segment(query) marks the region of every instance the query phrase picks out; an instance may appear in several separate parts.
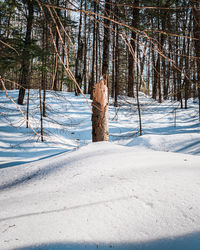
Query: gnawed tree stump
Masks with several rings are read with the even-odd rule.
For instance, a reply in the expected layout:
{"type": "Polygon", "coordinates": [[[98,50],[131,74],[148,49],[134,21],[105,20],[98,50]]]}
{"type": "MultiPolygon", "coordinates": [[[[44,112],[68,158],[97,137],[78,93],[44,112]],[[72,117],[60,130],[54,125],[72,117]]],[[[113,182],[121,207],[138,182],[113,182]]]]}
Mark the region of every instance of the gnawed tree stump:
{"type": "Polygon", "coordinates": [[[92,140],[93,142],[104,141],[109,141],[109,137],[108,120],[109,115],[108,110],[108,106],[109,100],[108,93],[107,80],[103,79],[102,79],[94,86],[93,93],[93,102],[92,107],[93,105],[92,112],[93,110],[92,117],[92,140]]]}

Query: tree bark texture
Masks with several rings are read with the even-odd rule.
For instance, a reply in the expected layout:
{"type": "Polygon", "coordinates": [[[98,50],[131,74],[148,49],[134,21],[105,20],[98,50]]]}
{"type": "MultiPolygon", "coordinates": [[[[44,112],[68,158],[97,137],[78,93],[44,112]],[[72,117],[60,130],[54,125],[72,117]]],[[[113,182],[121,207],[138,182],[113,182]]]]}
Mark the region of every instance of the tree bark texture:
{"type": "MultiPolygon", "coordinates": [[[[134,97],[134,73],[135,75],[134,69],[134,65],[135,65],[133,56],[131,52],[129,52],[128,73],[128,96],[130,97],[134,97]]],[[[139,13],[139,9],[135,8],[133,8],[132,15],[132,26],[133,28],[137,28],[138,24],[139,13]]],[[[136,45],[136,33],[133,29],[132,32],[131,37],[131,41],[130,43],[133,50],[135,53],[136,45]]],[[[134,5],[135,7],[139,6],[139,0],[135,0],[134,5]]]]}
{"type": "Polygon", "coordinates": [[[195,48],[195,52],[197,59],[196,58],[197,66],[197,79],[198,83],[197,84],[198,90],[199,108],[199,120],[200,118],[200,5],[199,1],[191,1],[191,2],[193,5],[193,22],[194,22],[193,26],[193,30],[194,36],[196,39],[194,42],[195,48]]]}
{"type": "MultiPolygon", "coordinates": [[[[80,12],[79,22],[79,26],[78,41],[78,47],[76,60],[75,67],[75,77],[78,84],[81,89],[82,81],[82,77],[81,66],[83,54],[83,43],[81,39],[82,27],[82,12],[80,12]]],[[[80,91],[75,84],[75,95],[78,96],[80,91]]],[[[83,0],[81,0],[81,11],[82,9],[83,0]]]]}
{"type": "MultiPolygon", "coordinates": [[[[115,107],[118,107],[118,102],[119,86],[119,60],[120,62],[119,55],[120,57],[119,48],[119,26],[117,23],[116,28],[116,32],[117,30],[116,37],[116,42],[115,59],[115,84],[114,99],[115,99],[114,104],[115,107]]],[[[118,12],[117,13],[118,15],[118,12]]]]}
{"type": "MultiPolygon", "coordinates": [[[[110,20],[106,19],[104,19],[104,30],[103,47],[103,57],[102,70],[102,74],[104,75],[108,74],[109,66],[109,57],[110,33],[110,20]]],[[[111,0],[107,0],[105,4],[105,16],[108,17],[110,16],[111,6],[111,0]]]]}
{"type": "MultiPolygon", "coordinates": [[[[88,93],[87,92],[87,25],[86,27],[87,23],[87,16],[88,15],[84,14],[84,60],[83,73],[84,89],[84,94],[88,93]]],[[[84,10],[87,11],[87,1],[85,0],[84,10]]]]}
{"type": "Polygon", "coordinates": [[[93,95],[93,102],[92,107],[93,105],[92,122],[92,140],[93,142],[104,141],[109,141],[109,137],[108,118],[109,114],[108,113],[108,93],[107,80],[103,79],[102,79],[94,86],[93,95]]]}
{"type": "Polygon", "coordinates": [[[34,14],[33,5],[33,1],[29,0],[28,3],[28,13],[26,30],[26,34],[25,38],[24,49],[22,53],[22,60],[21,75],[20,84],[21,86],[19,90],[18,100],[18,104],[23,105],[24,98],[25,94],[25,89],[27,88],[29,79],[30,58],[30,51],[29,51],[31,43],[31,37],[33,22],[33,17],[34,19],[33,12],[34,14]]]}
{"type": "MultiPolygon", "coordinates": [[[[94,20],[93,27],[93,42],[92,57],[92,62],[91,73],[91,77],[89,83],[89,90],[90,98],[92,101],[93,97],[93,88],[95,80],[94,81],[95,75],[95,64],[96,48],[96,23],[94,20]]],[[[96,2],[94,2],[94,13],[96,13],[96,2]]]]}

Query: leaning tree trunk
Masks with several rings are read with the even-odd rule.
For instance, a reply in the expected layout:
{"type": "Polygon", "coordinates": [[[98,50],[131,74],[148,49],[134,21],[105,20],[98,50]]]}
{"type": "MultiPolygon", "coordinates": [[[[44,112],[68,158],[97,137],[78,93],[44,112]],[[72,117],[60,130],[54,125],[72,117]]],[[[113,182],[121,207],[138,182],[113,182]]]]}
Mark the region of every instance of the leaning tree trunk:
{"type": "Polygon", "coordinates": [[[92,140],[93,142],[104,141],[109,141],[109,137],[108,120],[108,94],[107,79],[101,79],[99,83],[98,83],[94,86],[93,95],[93,110],[92,117],[92,140]]]}
{"type": "Polygon", "coordinates": [[[28,2],[28,13],[26,31],[26,35],[24,44],[24,48],[22,54],[22,58],[21,75],[20,84],[21,86],[19,90],[18,100],[18,104],[23,105],[24,98],[25,94],[25,90],[29,84],[28,83],[29,79],[30,63],[30,53],[31,37],[33,22],[34,15],[33,14],[34,10],[33,9],[33,2],[34,1],[30,0],[28,2]]]}

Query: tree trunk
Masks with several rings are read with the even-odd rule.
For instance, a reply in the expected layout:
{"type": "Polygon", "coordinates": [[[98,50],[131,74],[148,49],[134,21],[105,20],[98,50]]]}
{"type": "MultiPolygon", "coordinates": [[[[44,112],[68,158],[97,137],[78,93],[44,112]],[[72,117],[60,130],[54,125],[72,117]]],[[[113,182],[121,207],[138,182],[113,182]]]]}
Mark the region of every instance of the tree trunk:
{"type": "Polygon", "coordinates": [[[41,90],[41,86],[39,89],[39,93],[40,107],[40,127],[41,125],[40,129],[42,130],[40,130],[41,138],[42,143],[44,141],[43,132],[43,118],[42,105],[42,101],[41,90]]]}
{"type": "MultiPolygon", "coordinates": [[[[181,70],[174,69],[176,72],[176,78],[177,80],[174,79],[175,83],[176,83],[176,87],[174,91],[175,91],[174,95],[176,96],[178,101],[180,101],[181,105],[181,108],[183,108],[182,93],[182,74],[181,72],[183,68],[183,57],[181,56],[180,55],[179,49],[180,45],[180,38],[178,37],[176,37],[175,44],[175,54],[176,52],[175,58],[176,66],[181,70]],[[180,56],[180,60],[179,58],[180,56]]],[[[179,23],[178,21],[180,17],[179,12],[176,12],[176,27],[177,33],[179,28],[179,26],[178,28],[179,23]]],[[[185,39],[183,39],[183,43],[182,47],[184,48],[185,44],[184,45],[185,39]]],[[[178,7],[178,3],[177,1],[177,5],[178,7]]]]}
{"type": "MultiPolygon", "coordinates": [[[[83,43],[81,39],[82,25],[82,12],[80,12],[79,23],[78,41],[78,45],[76,61],[75,66],[75,77],[78,84],[81,89],[82,80],[81,69],[81,64],[83,53],[83,43]]],[[[75,95],[78,96],[80,91],[75,84],[75,95]]],[[[82,9],[83,0],[81,0],[81,11],[82,9]]]]}
{"type": "Polygon", "coordinates": [[[153,79],[152,94],[152,98],[156,100],[157,98],[157,73],[156,66],[157,64],[155,60],[155,53],[152,49],[152,63],[154,75],[153,74],[153,79]]]}
{"type": "Polygon", "coordinates": [[[42,107],[43,111],[42,113],[45,118],[46,115],[46,89],[47,75],[46,71],[47,63],[47,57],[46,52],[44,56],[44,51],[47,52],[48,48],[48,31],[47,24],[44,19],[43,27],[42,42],[43,55],[42,56],[42,75],[41,84],[43,92],[43,103],[42,107]]]}
{"type": "MultiPolygon", "coordinates": [[[[100,41],[99,26],[100,28],[99,23],[97,20],[96,27],[96,83],[97,81],[98,83],[100,74],[99,69],[99,59],[98,61],[99,52],[99,50],[98,52],[99,47],[98,45],[100,41]]],[[[99,4],[97,4],[96,11],[97,15],[99,12],[99,4]]],[[[99,18],[100,17],[96,16],[96,19],[99,20],[99,18]]]]}
{"type": "MultiPolygon", "coordinates": [[[[87,16],[88,15],[84,14],[84,65],[83,72],[84,88],[84,94],[88,93],[87,92],[87,25],[86,27],[87,23],[87,16]]],[[[87,1],[85,0],[84,10],[87,11],[87,1]]]]}
{"type": "MultiPolygon", "coordinates": [[[[59,61],[57,53],[55,53],[55,72],[53,84],[53,89],[54,91],[58,91],[59,87],[59,70],[58,59],[59,61]]],[[[56,47],[59,54],[59,35],[57,29],[56,31],[56,47]]],[[[56,11],[58,16],[57,21],[58,28],[60,29],[60,24],[58,18],[60,18],[61,15],[60,10],[61,9],[56,9],[58,10],[54,10],[56,11]]],[[[59,6],[60,0],[57,0],[57,6],[59,6]]]]}
{"type": "Polygon", "coordinates": [[[109,137],[108,120],[108,94],[107,79],[102,79],[101,81],[94,86],[93,95],[93,101],[92,126],[92,140],[93,142],[104,141],[109,141],[109,137]]]}
{"type": "Polygon", "coordinates": [[[116,28],[116,24],[114,22],[113,24],[112,31],[113,29],[112,36],[112,80],[111,93],[111,97],[114,98],[115,88],[115,59],[116,43],[115,36],[116,36],[115,32],[116,28]]]}
{"type": "MultiPolygon", "coordinates": [[[[170,80],[171,68],[171,64],[169,61],[167,64],[167,74],[166,78],[167,77],[166,81],[166,85],[164,87],[164,99],[165,101],[168,97],[169,88],[170,84],[170,80]]],[[[168,38],[169,49],[168,58],[171,59],[171,54],[172,48],[171,41],[171,37],[168,38]]]]}
{"type": "Polygon", "coordinates": [[[33,23],[34,15],[33,2],[34,1],[30,0],[28,2],[27,0],[28,8],[28,13],[26,31],[26,35],[24,44],[24,48],[22,54],[22,58],[21,75],[20,84],[21,86],[19,90],[18,100],[18,104],[23,105],[24,98],[25,94],[25,90],[29,84],[29,80],[30,78],[29,74],[30,68],[30,54],[31,36],[33,23]]]}
{"type": "MultiPolygon", "coordinates": [[[[110,39],[110,20],[106,19],[104,19],[104,30],[103,47],[103,55],[102,70],[102,74],[104,75],[108,75],[109,67],[109,57],[110,39]]],[[[112,1],[111,0],[107,0],[105,3],[105,11],[104,15],[107,17],[109,17],[110,16],[111,6],[112,1]]]]}
{"type": "Polygon", "coordinates": [[[161,82],[161,67],[160,63],[161,59],[159,54],[158,56],[156,69],[157,73],[157,81],[159,96],[159,100],[158,98],[159,103],[162,103],[162,97],[161,82]]]}
{"type": "Polygon", "coordinates": [[[27,99],[27,103],[26,116],[26,128],[30,127],[29,126],[29,105],[30,97],[29,88],[28,90],[27,99]]]}
{"type": "MultiPolygon", "coordinates": [[[[129,50],[128,68],[128,96],[130,97],[134,97],[134,63],[135,65],[134,60],[132,53],[129,50]]],[[[132,28],[137,28],[138,24],[139,13],[139,9],[135,8],[133,8],[132,15],[132,28]]],[[[131,41],[130,43],[133,51],[135,52],[136,46],[136,32],[132,30],[131,37],[131,41]]],[[[139,0],[135,0],[134,5],[135,7],[139,6],[139,0]]]]}
{"type": "Polygon", "coordinates": [[[139,126],[139,135],[142,136],[142,126],[141,111],[140,107],[139,94],[139,84],[137,81],[136,88],[136,94],[137,104],[138,112],[139,126]]]}
{"type": "MultiPolygon", "coordinates": [[[[93,45],[92,58],[92,62],[91,77],[89,83],[89,90],[90,98],[92,101],[93,97],[93,91],[95,74],[94,70],[95,72],[95,64],[96,48],[96,23],[94,20],[93,27],[93,45]]],[[[96,3],[94,0],[94,13],[96,13],[96,3]]]]}
{"type": "MultiPolygon", "coordinates": [[[[116,41],[115,58],[115,88],[114,95],[115,99],[114,104],[115,107],[118,107],[118,102],[119,86],[119,60],[120,62],[119,57],[120,53],[119,52],[119,26],[117,23],[116,28],[116,41]]],[[[118,16],[118,11],[116,12],[117,14],[118,16]]]]}
{"type": "Polygon", "coordinates": [[[198,90],[199,108],[199,120],[200,118],[200,5],[199,1],[192,0],[191,3],[193,7],[192,12],[193,10],[193,29],[194,37],[197,39],[194,42],[195,48],[195,52],[197,59],[196,58],[197,64],[197,74],[198,86],[197,84],[198,90]]]}

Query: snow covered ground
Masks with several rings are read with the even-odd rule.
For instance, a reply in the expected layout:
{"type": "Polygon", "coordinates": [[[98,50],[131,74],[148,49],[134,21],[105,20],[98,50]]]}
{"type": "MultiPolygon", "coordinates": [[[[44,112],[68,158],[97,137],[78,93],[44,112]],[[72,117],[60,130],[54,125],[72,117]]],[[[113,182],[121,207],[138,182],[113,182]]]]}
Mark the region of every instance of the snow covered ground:
{"type": "MultiPolygon", "coordinates": [[[[47,100],[47,116],[44,123],[45,129],[45,142],[39,142],[39,135],[34,135],[31,129],[25,128],[25,122],[13,104],[0,92],[0,99],[0,215],[0,249],[42,249],[70,249],[74,250],[85,249],[97,249],[184,250],[200,250],[200,127],[198,119],[198,105],[190,101],[188,110],[180,110],[178,104],[169,101],[159,104],[143,94],[140,95],[142,111],[143,136],[138,136],[138,120],[135,100],[120,98],[118,108],[110,107],[110,143],[91,143],[91,111],[83,97],[77,97],[69,93],[56,94],[49,92],[47,100]]],[[[31,113],[30,121],[39,134],[40,129],[39,112],[36,92],[32,90],[30,107],[31,113]]],[[[10,91],[9,95],[16,101],[17,91],[10,91]]],[[[27,107],[23,106],[24,112],[27,107]]]]}

